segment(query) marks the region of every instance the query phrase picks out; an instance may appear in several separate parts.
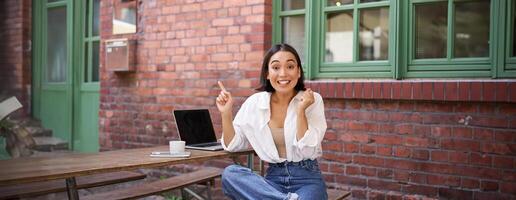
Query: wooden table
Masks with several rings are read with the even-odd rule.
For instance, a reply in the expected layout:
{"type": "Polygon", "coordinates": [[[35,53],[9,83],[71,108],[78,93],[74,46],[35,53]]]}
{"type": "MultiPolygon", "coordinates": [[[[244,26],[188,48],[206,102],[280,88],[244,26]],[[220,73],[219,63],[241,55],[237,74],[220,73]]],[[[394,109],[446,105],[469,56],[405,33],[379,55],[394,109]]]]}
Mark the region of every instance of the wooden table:
{"type": "Polygon", "coordinates": [[[59,179],[66,179],[69,199],[78,199],[75,177],[85,175],[127,170],[131,170],[145,168],[153,168],[177,164],[182,164],[244,155],[248,155],[248,163],[252,163],[253,150],[249,150],[240,152],[213,151],[187,150],[191,152],[191,156],[187,158],[160,158],[150,157],[149,154],[154,151],[168,151],[168,146],[160,146],[156,147],[118,150],[95,153],[73,153],[57,157],[38,157],[20,158],[8,160],[0,160],[0,186],[59,179]]]}

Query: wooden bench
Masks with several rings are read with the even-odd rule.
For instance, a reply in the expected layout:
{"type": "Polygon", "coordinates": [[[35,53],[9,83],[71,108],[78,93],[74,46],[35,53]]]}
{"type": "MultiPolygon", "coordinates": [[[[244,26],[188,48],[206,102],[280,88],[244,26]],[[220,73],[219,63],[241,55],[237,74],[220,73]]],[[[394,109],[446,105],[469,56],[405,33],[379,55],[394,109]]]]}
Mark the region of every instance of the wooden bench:
{"type": "MultiPolygon", "coordinates": [[[[64,180],[53,180],[51,181],[47,181],[16,185],[12,185],[3,187],[0,187],[0,199],[9,199],[30,197],[59,192],[66,192],[66,184],[64,180]]],[[[147,176],[140,173],[128,171],[119,171],[121,172],[116,172],[100,174],[81,176],[76,178],[77,182],[77,188],[80,189],[95,187],[118,183],[131,181],[145,178],[147,176]]]]}
{"type": "MultiPolygon", "coordinates": [[[[222,169],[210,167],[203,167],[202,169],[189,173],[183,174],[165,179],[152,182],[149,182],[128,187],[103,193],[93,194],[94,195],[81,196],[80,200],[84,200],[113,199],[134,199],[157,194],[170,191],[175,189],[179,189],[194,184],[208,182],[207,187],[209,188],[211,184],[209,182],[216,178],[220,177],[222,173],[222,169]]],[[[208,189],[208,199],[209,199],[210,193],[208,189]]]]}
{"type": "Polygon", "coordinates": [[[348,191],[339,190],[335,189],[327,189],[328,199],[329,200],[340,200],[344,199],[350,195],[351,193],[348,191]]]}

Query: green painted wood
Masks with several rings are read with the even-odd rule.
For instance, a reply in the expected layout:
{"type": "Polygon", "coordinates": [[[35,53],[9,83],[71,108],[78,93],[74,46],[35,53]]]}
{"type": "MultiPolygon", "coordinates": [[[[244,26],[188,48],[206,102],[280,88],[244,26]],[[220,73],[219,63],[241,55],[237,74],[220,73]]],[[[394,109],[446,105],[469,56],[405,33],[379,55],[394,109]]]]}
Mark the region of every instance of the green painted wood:
{"type": "Polygon", "coordinates": [[[97,89],[92,91],[87,91],[81,90],[79,96],[80,102],[78,103],[75,121],[74,144],[74,151],[85,152],[98,152],[100,147],[99,148],[98,128],[99,130],[98,115],[99,97],[98,86],[97,89]]]}
{"type": "Polygon", "coordinates": [[[493,43],[499,48],[494,48],[490,45],[490,57],[492,57],[491,73],[492,73],[491,78],[497,78],[500,74],[498,70],[497,71],[497,66],[503,65],[503,60],[500,60],[498,55],[504,55],[504,49],[505,45],[499,45],[499,41],[504,39],[503,33],[504,33],[504,21],[501,16],[500,12],[503,12],[500,7],[500,2],[492,5],[490,11],[492,14],[490,21],[490,30],[499,30],[497,31],[491,32],[490,37],[491,43],[493,43]]]}
{"type": "Polygon", "coordinates": [[[453,56],[454,44],[454,26],[455,28],[454,21],[455,16],[454,2],[452,1],[448,1],[448,10],[447,16],[448,14],[447,23],[447,30],[448,28],[447,35],[447,48],[446,58],[448,63],[453,56]]]}
{"type": "MultiPolygon", "coordinates": [[[[40,109],[41,107],[39,102],[41,101],[41,77],[40,79],[41,71],[41,67],[38,63],[42,63],[41,52],[42,52],[41,48],[42,38],[42,34],[36,34],[42,30],[41,24],[42,26],[42,17],[32,17],[32,26],[33,30],[32,39],[33,43],[32,48],[33,51],[32,56],[32,86],[31,88],[33,96],[31,100],[32,109],[32,113],[33,117],[37,119],[41,119],[40,109]]],[[[42,1],[38,0],[32,0],[32,16],[42,16],[41,11],[42,13],[42,1]]]]}
{"type": "Polygon", "coordinates": [[[514,8],[515,0],[510,0],[506,1],[499,1],[499,17],[501,24],[505,24],[505,29],[498,34],[498,43],[500,47],[505,46],[504,48],[498,48],[498,60],[497,66],[504,66],[502,67],[497,67],[497,76],[501,78],[507,78],[516,77],[516,58],[513,54],[513,49],[512,47],[515,33],[513,32],[515,24],[513,17],[516,11],[514,8]]]}
{"type": "Polygon", "coordinates": [[[391,5],[389,10],[391,19],[390,30],[391,37],[389,37],[389,43],[390,43],[388,51],[389,51],[389,57],[388,55],[389,60],[388,61],[392,64],[389,64],[391,73],[391,77],[395,79],[399,79],[401,76],[400,77],[400,72],[396,66],[399,66],[399,54],[400,56],[398,49],[399,43],[396,41],[400,40],[399,33],[399,23],[400,17],[398,1],[394,1],[391,5]]]}
{"type": "Polygon", "coordinates": [[[73,12],[70,1],[64,1],[53,3],[36,3],[37,14],[36,19],[40,18],[39,25],[36,25],[35,36],[41,40],[34,45],[40,45],[33,50],[38,59],[34,63],[34,67],[38,74],[35,74],[39,79],[41,85],[38,89],[40,94],[38,100],[35,105],[38,105],[39,117],[43,126],[53,130],[53,135],[71,143],[72,139],[72,72],[71,68],[72,64],[72,52],[73,48],[71,39],[73,35],[71,30],[73,12]],[[46,73],[49,66],[47,66],[47,25],[47,10],[62,7],[66,8],[66,25],[67,29],[66,40],[67,52],[66,61],[67,65],[66,74],[66,78],[64,82],[48,82],[46,78],[46,73]]]}
{"type": "Polygon", "coordinates": [[[93,0],[83,0],[75,6],[76,19],[76,26],[74,27],[75,35],[80,37],[74,38],[74,43],[77,48],[74,56],[77,61],[74,66],[77,66],[77,70],[75,70],[74,95],[75,102],[74,111],[74,139],[73,143],[74,151],[85,152],[98,152],[99,148],[98,133],[98,123],[99,95],[100,85],[98,81],[93,81],[92,75],[93,61],[93,50],[92,43],[101,41],[99,36],[93,36],[93,0]],[[85,26],[88,31],[85,31],[85,26]]]}
{"type": "Polygon", "coordinates": [[[273,19],[272,22],[272,45],[280,43],[282,40],[281,35],[282,31],[281,26],[281,18],[279,14],[280,12],[281,4],[281,0],[274,0],[272,4],[273,13],[272,11],[273,19]]]}
{"type": "Polygon", "coordinates": [[[400,30],[397,36],[397,40],[398,47],[396,51],[400,55],[396,55],[398,59],[393,67],[396,70],[394,75],[396,79],[401,79],[406,76],[406,74],[408,71],[408,60],[410,60],[409,53],[409,46],[411,39],[412,41],[411,35],[409,32],[409,24],[410,20],[408,19],[412,16],[409,10],[409,3],[400,3],[397,10],[398,11],[399,19],[398,29],[400,30]]]}
{"type": "Polygon", "coordinates": [[[55,136],[65,140],[74,151],[85,152],[95,152],[99,150],[98,133],[98,124],[99,94],[100,86],[98,82],[93,82],[91,73],[92,69],[91,63],[92,57],[91,43],[101,41],[99,36],[91,36],[92,14],[85,12],[86,5],[91,13],[93,5],[92,1],[80,0],[82,1],[67,0],[55,3],[51,3],[47,4],[38,0],[33,1],[34,30],[33,39],[34,43],[33,54],[33,81],[33,91],[34,95],[33,102],[33,115],[42,121],[43,126],[52,129],[55,136]],[[47,24],[46,20],[47,10],[53,8],[62,6],[66,7],[67,11],[67,62],[69,69],[67,69],[67,78],[65,82],[59,83],[48,83],[45,78],[46,70],[46,31],[47,24]],[[86,43],[90,44],[88,50],[88,57],[84,57],[85,50],[84,49],[86,43]],[[89,34],[85,35],[83,30],[85,25],[89,26],[89,34]],[[86,17],[90,17],[89,23],[85,24],[86,17]],[[89,63],[87,66],[83,63],[89,63]],[[87,6],[85,2],[89,2],[87,6]]]}
{"type": "Polygon", "coordinates": [[[484,77],[488,77],[492,74],[491,73],[490,71],[484,71],[486,72],[480,71],[481,72],[475,71],[428,71],[420,72],[412,71],[407,73],[405,76],[407,78],[473,78],[484,77]]]}
{"type": "Polygon", "coordinates": [[[321,38],[322,32],[324,31],[323,24],[319,23],[322,19],[322,14],[321,7],[324,7],[317,1],[311,1],[309,13],[309,17],[308,17],[311,29],[312,36],[309,41],[310,46],[306,49],[309,49],[308,58],[310,64],[307,68],[308,73],[307,80],[313,79],[317,77],[320,72],[319,66],[320,62],[320,57],[323,52],[321,49],[319,38],[321,38]]]}
{"type": "MultiPolygon", "coordinates": [[[[448,16],[447,49],[446,58],[430,59],[414,59],[415,43],[414,33],[415,35],[414,24],[415,15],[414,8],[415,4],[435,2],[443,2],[436,0],[413,0],[407,8],[410,16],[408,22],[409,31],[408,51],[408,66],[405,75],[410,78],[413,75],[408,75],[408,72],[422,70],[422,68],[427,67],[428,75],[421,76],[424,77],[437,78],[445,76],[449,78],[449,74],[441,76],[439,73],[432,73],[432,71],[446,70],[447,71],[456,71],[461,74],[466,70],[478,70],[478,65],[487,65],[490,71],[495,71],[491,69],[495,66],[492,58],[494,49],[497,45],[496,42],[491,42],[490,47],[490,57],[482,58],[453,58],[454,46],[454,20],[453,20],[455,13],[453,1],[448,1],[448,16]]],[[[491,5],[490,36],[490,41],[495,41],[495,36],[496,31],[494,24],[496,23],[493,16],[497,9],[497,1],[491,1],[491,5]]],[[[471,74],[467,74],[466,76],[470,76],[471,74]]],[[[460,75],[456,77],[464,77],[460,75]]],[[[420,74],[419,72],[414,74],[420,74]]],[[[478,74],[473,72],[473,74],[478,74]]],[[[491,75],[487,77],[493,76],[491,75]]]]}

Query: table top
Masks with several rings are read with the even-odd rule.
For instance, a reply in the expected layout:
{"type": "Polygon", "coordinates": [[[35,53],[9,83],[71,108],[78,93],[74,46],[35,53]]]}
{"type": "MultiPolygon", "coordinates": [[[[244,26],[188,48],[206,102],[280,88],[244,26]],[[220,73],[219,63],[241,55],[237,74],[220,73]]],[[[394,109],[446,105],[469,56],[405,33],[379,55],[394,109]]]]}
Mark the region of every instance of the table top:
{"type": "Polygon", "coordinates": [[[117,150],[94,153],[72,153],[56,157],[35,157],[19,158],[7,160],[0,160],[0,186],[5,185],[67,178],[91,174],[102,173],[126,170],[131,170],[143,168],[153,168],[176,164],[182,164],[192,162],[196,162],[249,154],[253,152],[252,150],[238,152],[216,151],[205,151],[189,149],[191,156],[186,158],[162,158],[150,157],[149,154],[154,151],[168,151],[168,146],[158,146],[156,147],[117,150]]]}

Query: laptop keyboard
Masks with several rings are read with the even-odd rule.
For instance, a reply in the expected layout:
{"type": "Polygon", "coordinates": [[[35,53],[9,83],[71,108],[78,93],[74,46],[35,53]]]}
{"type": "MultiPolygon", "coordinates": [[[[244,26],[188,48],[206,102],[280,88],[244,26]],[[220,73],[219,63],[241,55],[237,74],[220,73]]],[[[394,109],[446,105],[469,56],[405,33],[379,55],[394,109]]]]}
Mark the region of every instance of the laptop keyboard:
{"type": "Polygon", "coordinates": [[[190,145],[188,146],[195,147],[201,147],[216,146],[221,144],[218,142],[209,142],[211,143],[206,143],[196,144],[190,145]]]}

